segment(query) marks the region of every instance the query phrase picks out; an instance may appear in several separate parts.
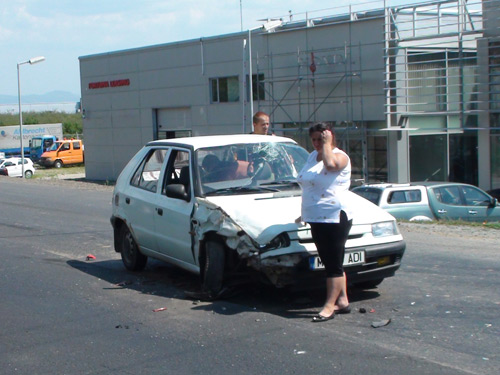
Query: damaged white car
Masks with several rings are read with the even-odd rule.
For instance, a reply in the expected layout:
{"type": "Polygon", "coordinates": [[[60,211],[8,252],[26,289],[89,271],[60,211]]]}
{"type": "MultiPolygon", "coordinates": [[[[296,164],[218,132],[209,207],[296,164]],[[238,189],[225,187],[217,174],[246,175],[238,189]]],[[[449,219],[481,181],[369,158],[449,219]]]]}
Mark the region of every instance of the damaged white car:
{"type": "MultiPolygon", "coordinates": [[[[212,296],[216,296],[226,283],[237,277],[257,275],[263,280],[281,287],[316,279],[321,276],[323,267],[319,259],[307,225],[296,221],[300,214],[301,190],[296,181],[296,176],[307,159],[308,152],[291,139],[277,136],[242,135],[227,135],[171,139],[150,142],[135,155],[120,174],[113,193],[113,212],[111,220],[114,230],[114,244],[127,269],[136,271],[144,268],[148,257],[163,260],[200,275],[204,289],[212,296]]],[[[377,285],[386,277],[392,276],[399,267],[405,248],[405,243],[392,216],[366,200],[352,193],[358,203],[346,248],[345,267],[349,283],[370,287],[377,285]]]]}

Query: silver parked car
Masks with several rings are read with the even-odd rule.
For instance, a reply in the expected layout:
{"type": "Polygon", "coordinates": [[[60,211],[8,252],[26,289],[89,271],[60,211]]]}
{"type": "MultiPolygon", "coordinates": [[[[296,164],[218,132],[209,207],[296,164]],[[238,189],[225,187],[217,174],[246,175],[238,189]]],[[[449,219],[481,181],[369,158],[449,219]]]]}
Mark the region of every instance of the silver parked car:
{"type": "MultiPolygon", "coordinates": [[[[261,279],[279,287],[289,285],[321,275],[323,268],[311,237],[309,225],[295,221],[300,216],[301,190],[295,178],[308,157],[307,151],[289,138],[253,135],[227,135],[171,139],[150,142],[133,157],[118,178],[113,195],[113,211],[111,220],[114,230],[115,251],[120,252],[125,268],[138,271],[146,266],[147,256],[165,261],[200,275],[203,286],[212,296],[216,296],[226,282],[236,275],[257,275],[261,279]]],[[[357,206],[347,245],[345,263],[349,282],[371,286],[377,285],[386,277],[392,276],[399,267],[405,248],[405,244],[394,218],[378,207],[352,193],[357,206]]]]}
{"type": "Polygon", "coordinates": [[[397,218],[412,221],[420,220],[425,221],[446,219],[451,220],[480,221],[500,221],[500,208],[497,204],[497,200],[476,186],[452,182],[417,182],[409,184],[369,184],[353,188],[352,191],[376,204],[397,218]]]}

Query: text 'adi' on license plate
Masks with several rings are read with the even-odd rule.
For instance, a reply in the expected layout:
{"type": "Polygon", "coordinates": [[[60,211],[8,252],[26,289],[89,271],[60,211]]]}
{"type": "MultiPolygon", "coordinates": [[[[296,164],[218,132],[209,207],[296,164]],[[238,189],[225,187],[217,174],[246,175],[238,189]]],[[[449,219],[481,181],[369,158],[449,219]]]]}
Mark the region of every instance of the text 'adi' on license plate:
{"type": "MultiPolygon", "coordinates": [[[[349,266],[359,264],[363,264],[365,261],[365,251],[357,251],[355,252],[350,252],[345,254],[344,259],[344,266],[349,266]]],[[[310,263],[310,267],[312,270],[316,270],[325,269],[324,265],[319,257],[320,256],[314,256],[309,259],[310,263]]]]}

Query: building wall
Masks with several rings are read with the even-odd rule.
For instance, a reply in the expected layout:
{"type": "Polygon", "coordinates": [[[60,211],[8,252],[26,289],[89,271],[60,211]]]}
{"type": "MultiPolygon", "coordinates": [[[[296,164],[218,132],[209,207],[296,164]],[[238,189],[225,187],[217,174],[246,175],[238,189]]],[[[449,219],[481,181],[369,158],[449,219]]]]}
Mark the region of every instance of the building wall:
{"type": "MultiPolygon", "coordinates": [[[[251,130],[250,104],[246,102],[245,77],[248,72],[243,47],[245,38],[248,46],[248,32],[236,34],[81,57],[80,64],[86,159],[85,165],[87,178],[99,180],[115,180],[129,159],[147,142],[157,137],[157,131],[191,130],[192,136],[246,132],[251,130]],[[238,76],[240,84],[240,96],[237,102],[211,103],[210,90],[210,78],[238,76]],[[178,125],[174,123],[176,118],[181,120],[178,125]]],[[[265,74],[266,101],[254,101],[254,111],[264,110],[270,113],[273,122],[278,128],[281,123],[320,121],[379,121],[384,119],[383,61],[383,17],[351,23],[335,23],[269,33],[254,31],[251,38],[253,74],[265,74]],[[313,52],[316,69],[314,76],[310,68],[312,57],[313,52]]]]}

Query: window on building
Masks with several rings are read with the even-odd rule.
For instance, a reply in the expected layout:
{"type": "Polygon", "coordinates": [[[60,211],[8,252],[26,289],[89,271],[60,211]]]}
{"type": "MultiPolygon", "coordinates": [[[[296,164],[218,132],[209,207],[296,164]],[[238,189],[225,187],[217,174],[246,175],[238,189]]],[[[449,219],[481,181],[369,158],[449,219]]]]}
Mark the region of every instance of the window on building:
{"type": "Polygon", "coordinates": [[[233,77],[210,78],[211,103],[234,102],[239,102],[239,85],[238,76],[232,76],[233,77]]]}
{"type": "MultiPolygon", "coordinates": [[[[252,83],[253,99],[254,101],[261,100],[265,100],[265,90],[264,81],[265,77],[263,73],[259,73],[261,74],[256,74],[252,75],[252,83]]],[[[246,78],[246,83],[247,91],[246,93],[247,101],[249,101],[250,84],[249,83],[249,75],[247,75],[246,78]]]]}

